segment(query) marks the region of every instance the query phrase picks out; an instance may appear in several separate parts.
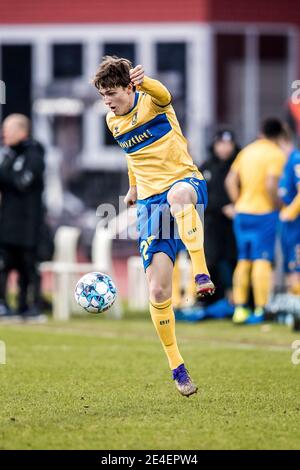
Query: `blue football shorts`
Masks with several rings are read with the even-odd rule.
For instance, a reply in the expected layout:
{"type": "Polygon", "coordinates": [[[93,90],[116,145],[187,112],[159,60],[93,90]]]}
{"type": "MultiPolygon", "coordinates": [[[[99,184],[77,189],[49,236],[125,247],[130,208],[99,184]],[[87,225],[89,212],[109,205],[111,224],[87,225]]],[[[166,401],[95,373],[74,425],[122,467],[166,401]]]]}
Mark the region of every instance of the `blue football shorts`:
{"type": "MultiPolygon", "coordinates": [[[[164,192],[142,200],[137,200],[137,228],[139,235],[139,250],[142,257],[145,271],[151,263],[154,253],[162,252],[167,254],[174,264],[178,249],[182,248],[182,243],[177,230],[177,225],[174,218],[170,212],[170,206],[167,200],[168,191],[172,188],[170,188],[164,192]]],[[[203,217],[205,207],[206,209],[208,199],[206,181],[193,177],[189,177],[174,182],[172,186],[179,182],[186,182],[192,185],[196,192],[197,196],[197,204],[196,209],[198,210],[200,217],[203,217]]]]}
{"type": "Polygon", "coordinates": [[[285,273],[300,272],[300,216],[295,221],[287,222],[280,222],[280,229],[279,227],[280,238],[283,256],[284,268],[285,273]]]}
{"type": "Polygon", "coordinates": [[[237,214],[234,220],[234,231],[237,244],[238,255],[238,259],[253,260],[267,260],[273,263],[274,257],[275,243],[278,220],[278,210],[270,213],[259,215],[253,215],[241,213],[237,214]]]}

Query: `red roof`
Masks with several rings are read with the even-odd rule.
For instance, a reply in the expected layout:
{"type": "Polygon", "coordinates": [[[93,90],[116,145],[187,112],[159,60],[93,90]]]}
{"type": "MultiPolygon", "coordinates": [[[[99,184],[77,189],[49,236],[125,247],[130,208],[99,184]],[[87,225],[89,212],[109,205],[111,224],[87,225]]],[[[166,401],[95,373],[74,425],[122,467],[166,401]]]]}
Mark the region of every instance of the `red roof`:
{"type": "Polygon", "coordinates": [[[149,3],[130,0],[114,0],[110,2],[99,0],[28,0],[12,0],[0,3],[0,23],[91,23],[154,22],[204,21],[206,17],[206,0],[187,0],[174,2],[173,0],[151,0],[149,3]]]}

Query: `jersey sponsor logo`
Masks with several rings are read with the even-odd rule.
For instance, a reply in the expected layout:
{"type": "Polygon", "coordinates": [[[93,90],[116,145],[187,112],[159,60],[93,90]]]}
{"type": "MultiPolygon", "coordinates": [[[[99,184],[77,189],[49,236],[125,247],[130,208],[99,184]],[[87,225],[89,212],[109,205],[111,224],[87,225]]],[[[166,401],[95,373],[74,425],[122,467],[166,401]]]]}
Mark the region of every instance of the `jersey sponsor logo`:
{"type": "Polygon", "coordinates": [[[122,149],[127,153],[133,153],[155,142],[171,131],[172,128],[169,122],[165,113],[158,115],[153,119],[131,131],[130,131],[115,138],[122,149]]]}

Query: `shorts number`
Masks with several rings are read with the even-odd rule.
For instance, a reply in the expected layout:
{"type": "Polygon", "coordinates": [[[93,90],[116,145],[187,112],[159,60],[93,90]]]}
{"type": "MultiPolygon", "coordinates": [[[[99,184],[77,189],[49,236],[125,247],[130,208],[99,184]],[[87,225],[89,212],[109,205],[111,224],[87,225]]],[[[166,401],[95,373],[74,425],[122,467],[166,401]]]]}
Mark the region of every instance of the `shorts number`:
{"type": "Polygon", "coordinates": [[[152,241],[155,237],[156,236],[151,236],[146,239],[148,240],[144,240],[142,241],[140,246],[141,248],[142,255],[145,261],[147,261],[149,257],[147,253],[147,251],[152,241]]]}

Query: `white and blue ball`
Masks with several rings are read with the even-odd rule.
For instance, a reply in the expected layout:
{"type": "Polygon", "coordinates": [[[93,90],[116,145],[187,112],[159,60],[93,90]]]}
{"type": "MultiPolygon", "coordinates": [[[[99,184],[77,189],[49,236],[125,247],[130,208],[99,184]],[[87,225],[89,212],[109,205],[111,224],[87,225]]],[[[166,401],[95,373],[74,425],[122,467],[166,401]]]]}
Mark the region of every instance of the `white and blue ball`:
{"type": "Polygon", "coordinates": [[[78,282],[75,289],[75,298],[77,303],[88,312],[93,313],[100,313],[110,308],[113,304],[116,298],[116,288],[110,276],[99,272],[93,272],[84,275],[78,282]]]}

